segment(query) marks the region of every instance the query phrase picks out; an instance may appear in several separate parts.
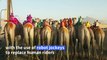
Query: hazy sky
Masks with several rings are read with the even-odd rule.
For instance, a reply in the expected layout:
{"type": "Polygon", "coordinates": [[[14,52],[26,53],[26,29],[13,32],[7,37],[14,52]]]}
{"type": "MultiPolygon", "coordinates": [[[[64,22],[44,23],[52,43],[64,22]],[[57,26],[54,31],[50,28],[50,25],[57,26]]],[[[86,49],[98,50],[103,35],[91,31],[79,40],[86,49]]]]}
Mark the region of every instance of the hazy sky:
{"type": "MultiPolygon", "coordinates": [[[[27,15],[27,14],[31,14],[33,17],[46,18],[52,18],[57,19],[67,17],[77,17],[82,16],[84,17],[89,16],[94,18],[103,19],[107,18],[107,0],[12,0],[13,4],[14,14],[19,16],[21,19],[25,19],[27,15]]],[[[0,10],[6,8],[7,0],[0,0],[0,10]]]]}

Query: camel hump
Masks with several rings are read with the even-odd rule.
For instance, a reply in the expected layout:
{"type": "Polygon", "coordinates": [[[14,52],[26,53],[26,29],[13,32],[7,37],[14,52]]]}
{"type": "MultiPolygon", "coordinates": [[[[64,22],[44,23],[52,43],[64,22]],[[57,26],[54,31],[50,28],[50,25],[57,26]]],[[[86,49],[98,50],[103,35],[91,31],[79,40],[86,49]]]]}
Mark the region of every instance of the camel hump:
{"type": "Polygon", "coordinates": [[[31,28],[32,30],[33,26],[31,23],[27,23],[23,25],[25,26],[23,27],[31,28]]]}

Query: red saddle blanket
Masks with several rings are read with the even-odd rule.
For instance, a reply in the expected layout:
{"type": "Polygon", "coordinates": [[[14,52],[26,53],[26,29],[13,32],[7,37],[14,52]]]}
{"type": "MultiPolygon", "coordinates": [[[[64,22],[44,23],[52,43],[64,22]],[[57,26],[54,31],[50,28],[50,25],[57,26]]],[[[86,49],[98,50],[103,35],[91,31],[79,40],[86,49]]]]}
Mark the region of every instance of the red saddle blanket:
{"type": "Polygon", "coordinates": [[[18,20],[3,20],[6,22],[11,22],[15,24],[16,25],[21,22],[17,21],[18,20]]]}

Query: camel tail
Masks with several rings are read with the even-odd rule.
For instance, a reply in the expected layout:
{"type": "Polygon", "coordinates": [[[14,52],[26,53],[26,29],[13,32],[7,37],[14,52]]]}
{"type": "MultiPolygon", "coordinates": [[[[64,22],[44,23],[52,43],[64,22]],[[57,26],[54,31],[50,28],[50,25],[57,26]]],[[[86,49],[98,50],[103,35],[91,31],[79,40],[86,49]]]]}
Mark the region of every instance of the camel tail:
{"type": "Polygon", "coordinates": [[[8,38],[8,34],[6,29],[6,25],[4,28],[4,34],[5,32],[4,36],[5,35],[6,44],[7,48],[9,44],[8,38]]]}
{"type": "Polygon", "coordinates": [[[33,47],[34,43],[33,45],[34,40],[34,36],[33,32],[34,34],[34,29],[32,29],[31,29],[29,34],[28,32],[28,36],[31,38],[29,38],[31,47],[33,47]]]}

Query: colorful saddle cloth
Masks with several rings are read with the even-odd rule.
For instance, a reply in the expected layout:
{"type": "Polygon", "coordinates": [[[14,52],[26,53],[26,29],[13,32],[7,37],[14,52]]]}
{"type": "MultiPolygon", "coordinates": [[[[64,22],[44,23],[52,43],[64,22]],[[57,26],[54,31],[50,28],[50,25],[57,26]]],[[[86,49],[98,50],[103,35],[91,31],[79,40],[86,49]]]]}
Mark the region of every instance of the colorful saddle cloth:
{"type": "Polygon", "coordinates": [[[3,20],[6,22],[11,22],[15,24],[16,26],[19,22],[20,23],[17,19],[17,18],[12,19],[14,20],[3,20]]]}
{"type": "Polygon", "coordinates": [[[6,22],[11,22],[17,25],[19,23],[20,23],[16,17],[14,17],[13,13],[11,13],[10,18],[10,20],[3,20],[6,22]]]}
{"type": "Polygon", "coordinates": [[[33,16],[29,15],[27,16],[27,20],[24,21],[23,24],[30,23],[34,26],[34,23],[32,21],[32,17],[33,16]]]}

